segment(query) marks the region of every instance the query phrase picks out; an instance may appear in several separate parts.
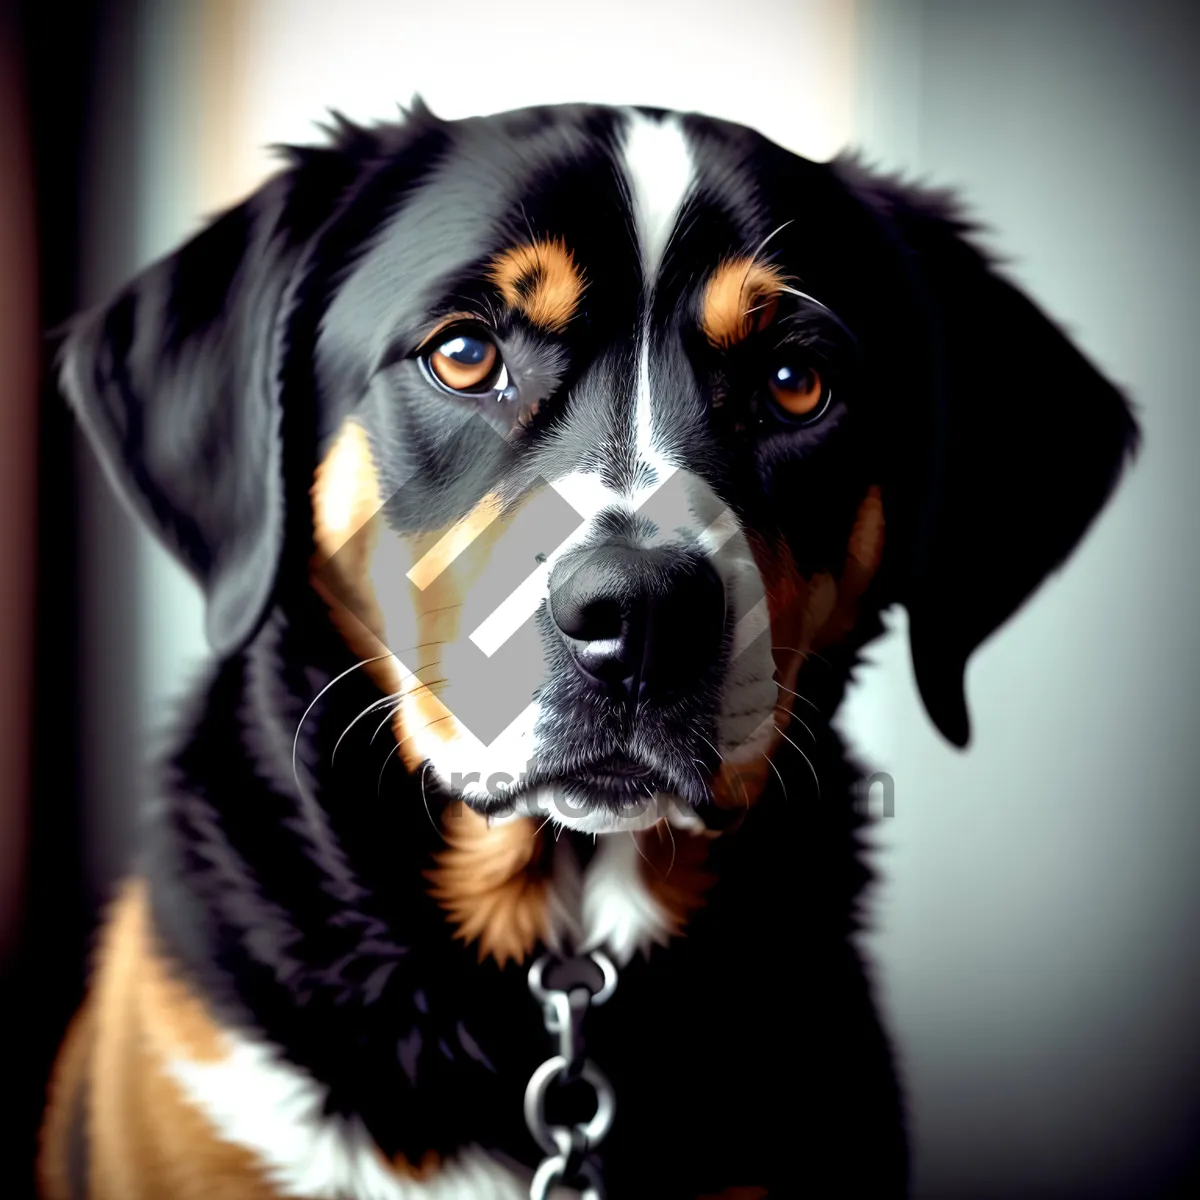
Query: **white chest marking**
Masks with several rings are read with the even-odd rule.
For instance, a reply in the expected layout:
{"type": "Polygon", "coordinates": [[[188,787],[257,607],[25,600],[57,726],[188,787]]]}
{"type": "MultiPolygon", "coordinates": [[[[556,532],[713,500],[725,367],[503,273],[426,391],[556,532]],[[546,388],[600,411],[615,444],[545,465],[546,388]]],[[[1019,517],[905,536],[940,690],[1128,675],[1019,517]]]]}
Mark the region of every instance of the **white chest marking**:
{"type": "MultiPolygon", "coordinates": [[[[287,1194],[321,1200],[524,1200],[528,1195],[528,1178],[476,1148],[466,1149],[427,1180],[406,1179],[391,1169],[358,1117],[332,1117],[325,1112],[327,1089],[298,1067],[287,1062],[270,1044],[231,1030],[222,1031],[230,1052],[218,1062],[172,1059],[166,1068],[188,1099],[208,1119],[219,1138],[250,1150],[274,1185],[287,1194]]],[[[637,953],[667,942],[671,933],[667,917],[645,884],[640,867],[640,851],[631,833],[604,835],[581,881],[574,853],[565,841],[557,847],[552,900],[554,933],[586,949],[603,949],[621,967],[637,953]]],[[[565,1200],[574,1192],[556,1192],[565,1200]]]]}
{"type": "Polygon", "coordinates": [[[655,945],[666,945],[670,937],[671,927],[667,916],[645,883],[641,868],[641,854],[633,834],[607,834],[599,840],[597,852],[584,877],[581,901],[582,950],[603,949],[619,967],[624,966],[639,952],[647,953],[655,945]]]}
{"type": "Polygon", "coordinates": [[[427,1180],[406,1179],[392,1171],[359,1119],[331,1117],[324,1112],[327,1090],[302,1070],[283,1060],[269,1044],[224,1030],[232,1052],[219,1062],[175,1059],[166,1066],[191,1103],[207,1117],[219,1137],[252,1152],[273,1184],[286,1194],[322,1200],[527,1200],[529,1182],[475,1148],[462,1152],[427,1180]]]}

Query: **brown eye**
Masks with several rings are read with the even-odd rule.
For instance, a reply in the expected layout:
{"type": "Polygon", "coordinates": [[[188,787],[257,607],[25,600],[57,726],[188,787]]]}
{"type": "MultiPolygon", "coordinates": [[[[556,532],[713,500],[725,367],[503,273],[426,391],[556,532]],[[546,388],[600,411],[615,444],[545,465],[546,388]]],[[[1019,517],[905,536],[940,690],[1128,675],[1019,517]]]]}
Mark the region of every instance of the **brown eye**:
{"type": "Polygon", "coordinates": [[[785,362],[774,368],[769,377],[769,387],[775,403],[789,416],[813,420],[823,412],[828,400],[828,393],[818,372],[810,366],[785,362]]]}
{"type": "Polygon", "coordinates": [[[429,370],[438,382],[448,389],[454,391],[472,393],[491,391],[506,386],[499,380],[505,373],[496,346],[490,340],[472,333],[459,333],[444,340],[426,356],[426,360],[429,370]]]}

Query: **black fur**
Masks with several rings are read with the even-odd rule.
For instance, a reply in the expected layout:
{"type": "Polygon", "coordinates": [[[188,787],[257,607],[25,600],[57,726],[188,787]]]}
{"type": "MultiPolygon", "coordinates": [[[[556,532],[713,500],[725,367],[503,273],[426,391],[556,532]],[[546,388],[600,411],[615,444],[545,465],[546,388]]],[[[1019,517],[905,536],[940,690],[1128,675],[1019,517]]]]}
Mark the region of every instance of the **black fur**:
{"type": "MultiPolygon", "coordinates": [[[[326,148],[294,150],[284,173],[77,326],[64,352],[64,385],[119,487],[205,585],[217,664],[196,697],[145,828],[145,863],[161,945],[226,1020],[257,1030],[331,1089],[331,1108],[360,1114],[384,1151],[414,1157],[477,1143],[531,1165],[539,1156],[521,1121],[521,1089],[548,1047],[520,968],[500,969],[455,942],[422,877],[441,841],[433,822],[446,798],[420,786],[362,722],[330,761],[335,738],[377,694],[360,671],[322,695],[293,739],[310,702],[353,662],[309,586],[312,472],[344,415],[354,410],[369,428],[395,528],[435,528],[465,512],[503,476],[523,487],[611,446],[603,467],[619,477],[632,342],[642,312],[638,264],[612,156],[622,118],[611,110],[573,106],[444,123],[418,106],[402,125],[365,130],[341,122],[326,148]],[[444,414],[411,362],[423,322],[484,298],[478,264],[533,231],[564,236],[589,277],[584,315],[561,337],[511,326],[500,333],[546,403],[522,437],[499,446],[487,414],[446,446],[444,414]]],[[[907,1171],[899,1088],[852,935],[866,880],[851,797],[859,773],[829,725],[861,646],[879,633],[878,611],[895,601],[909,606],[916,673],[932,720],[957,745],[968,739],[962,678],[968,656],[1068,554],[1103,503],[1136,436],[1126,404],[1034,306],[997,276],[941,202],[868,175],[852,163],[807,163],[738,126],[686,116],[700,174],[654,292],[655,362],[676,447],[750,527],[785,535],[802,569],[836,565],[865,486],[882,485],[888,544],[868,612],[849,643],[806,665],[801,689],[816,707],[792,727],[778,760],[780,775],[737,832],[713,844],[714,889],[683,939],[624,970],[617,996],[594,1020],[592,1052],[616,1084],[620,1117],[602,1153],[611,1194],[687,1198],[733,1185],[766,1185],[772,1194],[903,1195],[907,1171]],[[749,346],[719,357],[694,332],[699,283],[722,256],[749,252],[780,225],[767,253],[827,309],[798,302],[781,319],[784,339],[810,349],[834,383],[837,409],[818,429],[791,429],[766,412],[749,346]]],[[[560,746],[564,763],[608,750],[603,721],[586,721],[567,671],[550,694],[574,740],[560,746]]],[[[710,728],[713,682],[672,715],[649,715],[651,740],[705,754],[691,730],[710,728]]]]}

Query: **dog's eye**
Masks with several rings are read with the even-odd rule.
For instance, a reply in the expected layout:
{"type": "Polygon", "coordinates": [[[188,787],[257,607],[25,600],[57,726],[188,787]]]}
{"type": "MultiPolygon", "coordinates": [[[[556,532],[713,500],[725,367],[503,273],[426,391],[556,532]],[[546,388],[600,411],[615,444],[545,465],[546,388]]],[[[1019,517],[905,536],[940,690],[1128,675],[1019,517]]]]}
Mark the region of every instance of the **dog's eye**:
{"type": "Polygon", "coordinates": [[[775,404],[787,419],[805,424],[815,421],[823,414],[830,402],[831,393],[815,368],[797,361],[783,360],[772,368],[768,379],[769,389],[775,404]]]}
{"type": "Polygon", "coordinates": [[[486,394],[505,391],[508,385],[507,372],[495,343],[479,329],[451,331],[449,336],[443,334],[436,344],[422,354],[420,359],[435,382],[448,391],[472,395],[486,394]]]}

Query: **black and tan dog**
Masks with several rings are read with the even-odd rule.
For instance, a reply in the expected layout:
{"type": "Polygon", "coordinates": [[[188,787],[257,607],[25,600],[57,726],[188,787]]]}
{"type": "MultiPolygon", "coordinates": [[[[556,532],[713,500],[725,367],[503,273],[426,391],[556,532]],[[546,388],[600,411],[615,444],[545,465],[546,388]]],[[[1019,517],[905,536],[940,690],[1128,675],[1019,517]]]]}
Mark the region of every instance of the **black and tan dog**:
{"type": "Polygon", "coordinates": [[[850,163],[809,163],[739,126],[665,111],[559,107],[446,123],[419,106],[399,125],[365,130],[341,123],[326,146],[293,151],[282,173],[72,329],[62,357],[65,388],[117,488],[202,582],[215,664],[189,712],[145,822],[141,856],[100,937],[91,995],[68,1036],[51,1089],[41,1169],[47,1197],[369,1197],[375,1200],[526,1195],[539,1151],[522,1123],[522,1089],[550,1048],[524,974],[539,948],[603,949],[621,969],[619,990],[592,1021],[589,1052],[613,1080],[619,1115],[599,1154],[614,1197],[903,1195],[907,1164],[899,1088],[853,937],[866,872],[851,795],[859,775],[829,724],[859,652],[892,602],[907,607],[916,677],[932,720],[957,745],[968,738],[962,674],[969,655],[1071,551],[1107,497],[1137,434],[1126,404],[1037,309],[991,270],[945,202],[866,175],[850,163]]]}

